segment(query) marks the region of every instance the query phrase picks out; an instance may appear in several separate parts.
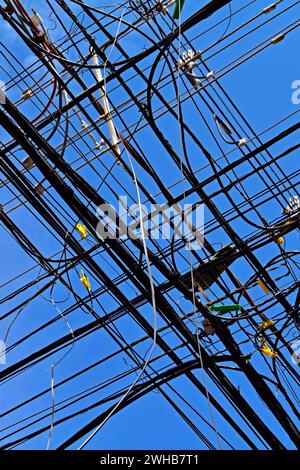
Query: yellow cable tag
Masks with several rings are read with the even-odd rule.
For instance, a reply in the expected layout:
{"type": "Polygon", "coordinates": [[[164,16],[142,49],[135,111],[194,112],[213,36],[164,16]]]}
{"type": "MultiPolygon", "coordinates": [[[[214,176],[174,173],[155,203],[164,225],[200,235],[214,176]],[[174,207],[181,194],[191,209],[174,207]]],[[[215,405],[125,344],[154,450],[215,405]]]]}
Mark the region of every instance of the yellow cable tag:
{"type": "Polygon", "coordinates": [[[86,226],[79,223],[76,225],[76,229],[81,236],[82,240],[83,239],[87,237],[87,230],[86,226]]]}
{"type": "Polygon", "coordinates": [[[81,274],[80,280],[85,287],[90,293],[91,291],[91,286],[89,280],[89,279],[83,272],[82,270],[80,273],[80,276],[81,274]]]}
{"type": "Polygon", "coordinates": [[[258,285],[262,288],[262,289],[265,293],[270,294],[270,291],[264,282],[259,278],[257,280],[258,285]]]}
{"type": "Polygon", "coordinates": [[[274,325],[274,321],[271,319],[267,319],[269,320],[266,320],[263,324],[258,327],[259,331],[265,331],[269,328],[274,325]]]}
{"type": "Polygon", "coordinates": [[[259,349],[262,353],[272,358],[276,358],[278,355],[278,353],[277,352],[272,350],[267,344],[265,340],[263,338],[259,338],[259,340],[262,344],[260,348],[259,349]]]}

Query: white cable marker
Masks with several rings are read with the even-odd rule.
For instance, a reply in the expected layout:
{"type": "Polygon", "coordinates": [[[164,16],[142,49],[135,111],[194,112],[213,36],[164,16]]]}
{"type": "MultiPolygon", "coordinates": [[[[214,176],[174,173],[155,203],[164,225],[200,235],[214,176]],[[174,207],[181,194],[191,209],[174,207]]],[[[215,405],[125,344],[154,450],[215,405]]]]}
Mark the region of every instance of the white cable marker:
{"type": "MultiPolygon", "coordinates": [[[[104,87],[100,87],[99,92],[100,92],[100,96],[104,109],[111,140],[111,142],[119,156],[121,156],[121,153],[119,145],[119,141],[113,121],[111,117],[109,104],[107,98],[106,93],[104,87]]],[[[92,57],[92,62],[94,66],[98,66],[98,68],[95,68],[95,73],[98,83],[101,83],[103,80],[102,74],[99,65],[99,61],[96,52],[92,57]]]]}

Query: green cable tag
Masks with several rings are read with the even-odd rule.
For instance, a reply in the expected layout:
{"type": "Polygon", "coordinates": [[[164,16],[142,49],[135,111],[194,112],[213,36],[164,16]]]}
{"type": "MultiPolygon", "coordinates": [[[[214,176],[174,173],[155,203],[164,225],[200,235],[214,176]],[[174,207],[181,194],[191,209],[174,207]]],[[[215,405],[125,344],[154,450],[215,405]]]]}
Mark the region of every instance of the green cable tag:
{"type": "Polygon", "coordinates": [[[227,313],[233,311],[239,311],[241,308],[241,306],[237,304],[232,304],[234,305],[228,305],[212,306],[209,308],[213,311],[219,312],[221,314],[227,313]]]}
{"type": "Polygon", "coordinates": [[[176,3],[173,15],[174,20],[175,19],[179,19],[181,12],[185,2],[185,0],[176,0],[176,3]]]}

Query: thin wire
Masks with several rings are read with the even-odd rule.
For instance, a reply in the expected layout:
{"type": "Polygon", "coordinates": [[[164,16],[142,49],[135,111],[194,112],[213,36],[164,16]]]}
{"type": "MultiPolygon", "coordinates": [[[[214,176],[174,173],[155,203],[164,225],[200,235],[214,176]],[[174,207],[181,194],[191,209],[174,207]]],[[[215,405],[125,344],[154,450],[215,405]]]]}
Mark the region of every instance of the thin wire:
{"type": "Polygon", "coordinates": [[[61,358],[51,365],[51,391],[52,407],[51,420],[46,450],[50,450],[53,432],[55,415],[55,390],[54,392],[55,384],[55,379],[54,375],[55,373],[55,369],[59,364],[63,362],[66,357],[70,354],[73,349],[75,345],[75,338],[73,330],[70,324],[56,304],[52,296],[51,297],[51,301],[53,305],[63,320],[71,334],[72,338],[72,342],[69,349],[63,354],[61,358]]]}
{"type": "MultiPolygon", "coordinates": [[[[125,146],[125,151],[127,155],[132,172],[134,176],[134,181],[136,189],[138,201],[140,221],[142,238],[145,258],[146,258],[147,268],[150,284],[152,301],[153,315],[154,320],[153,325],[153,340],[151,348],[139,373],[131,385],[106,417],[95,429],[88,437],[78,448],[78,450],[82,450],[98,432],[116,411],[128,396],[135,386],[140,380],[144,373],[150,361],[156,346],[157,338],[157,309],[156,304],[155,289],[152,274],[151,265],[148,253],[145,234],[145,228],[143,222],[143,216],[140,189],[137,180],[137,178],[133,164],[129,153],[125,146]]],[[[124,9],[119,23],[118,32],[122,22],[123,15],[126,9],[124,9]]],[[[112,48],[107,58],[104,68],[106,71],[106,66],[109,60],[112,48]]],[[[118,33],[115,36],[114,47],[117,41],[118,33]]],[[[106,84],[104,79],[105,87],[105,96],[107,95],[106,84]]]]}
{"type": "MultiPolygon", "coordinates": [[[[181,12],[180,10],[179,18],[179,22],[178,47],[178,51],[177,86],[178,114],[178,137],[179,147],[180,169],[182,177],[182,193],[185,194],[185,179],[183,170],[182,149],[182,143],[181,114],[180,91],[181,77],[181,69],[179,60],[181,56],[181,12]]],[[[208,391],[208,387],[206,379],[203,360],[198,328],[196,328],[197,341],[199,358],[201,367],[201,371],[207,399],[209,412],[211,417],[212,425],[214,429],[219,449],[222,450],[222,443],[218,432],[214,415],[211,402],[210,401],[210,395],[208,391]]],[[[192,258],[190,237],[188,235],[189,262],[190,260],[190,272],[192,287],[193,305],[194,313],[196,316],[197,312],[195,294],[194,273],[193,262],[192,258]]]]}

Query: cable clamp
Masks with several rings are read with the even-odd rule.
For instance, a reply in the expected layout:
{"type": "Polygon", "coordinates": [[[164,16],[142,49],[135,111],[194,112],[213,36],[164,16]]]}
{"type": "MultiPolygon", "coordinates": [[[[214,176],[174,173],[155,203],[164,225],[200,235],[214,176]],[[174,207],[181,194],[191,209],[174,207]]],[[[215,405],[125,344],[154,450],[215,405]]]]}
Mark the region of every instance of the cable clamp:
{"type": "Polygon", "coordinates": [[[207,79],[209,80],[214,78],[215,76],[215,72],[214,71],[210,71],[206,76],[207,79]]]}
{"type": "Polygon", "coordinates": [[[25,90],[22,94],[21,97],[21,98],[23,101],[27,101],[28,100],[34,96],[33,91],[30,89],[25,90]]]}
{"type": "Polygon", "coordinates": [[[271,12],[276,9],[276,5],[277,6],[274,2],[273,4],[271,4],[262,10],[263,13],[266,14],[270,13],[271,12]]]}
{"type": "Polygon", "coordinates": [[[285,38],[285,34],[281,34],[275,37],[271,40],[272,44],[277,44],[284,40],[285,38]]]}
{"type": "Polygon", "coordinates": [[[43,21],[40,15],[38,14],[40,13],[34,12],[34,14],[31,18],[35,24],[37,26],[41,26],[43,23],[43,21]]]}
{"type": "Polygon", "coordinates": [[[238,145],[239,147],[244,146],[248,143],[247,142],[246,138],[241,138],[238,143],[238,145]]]}

